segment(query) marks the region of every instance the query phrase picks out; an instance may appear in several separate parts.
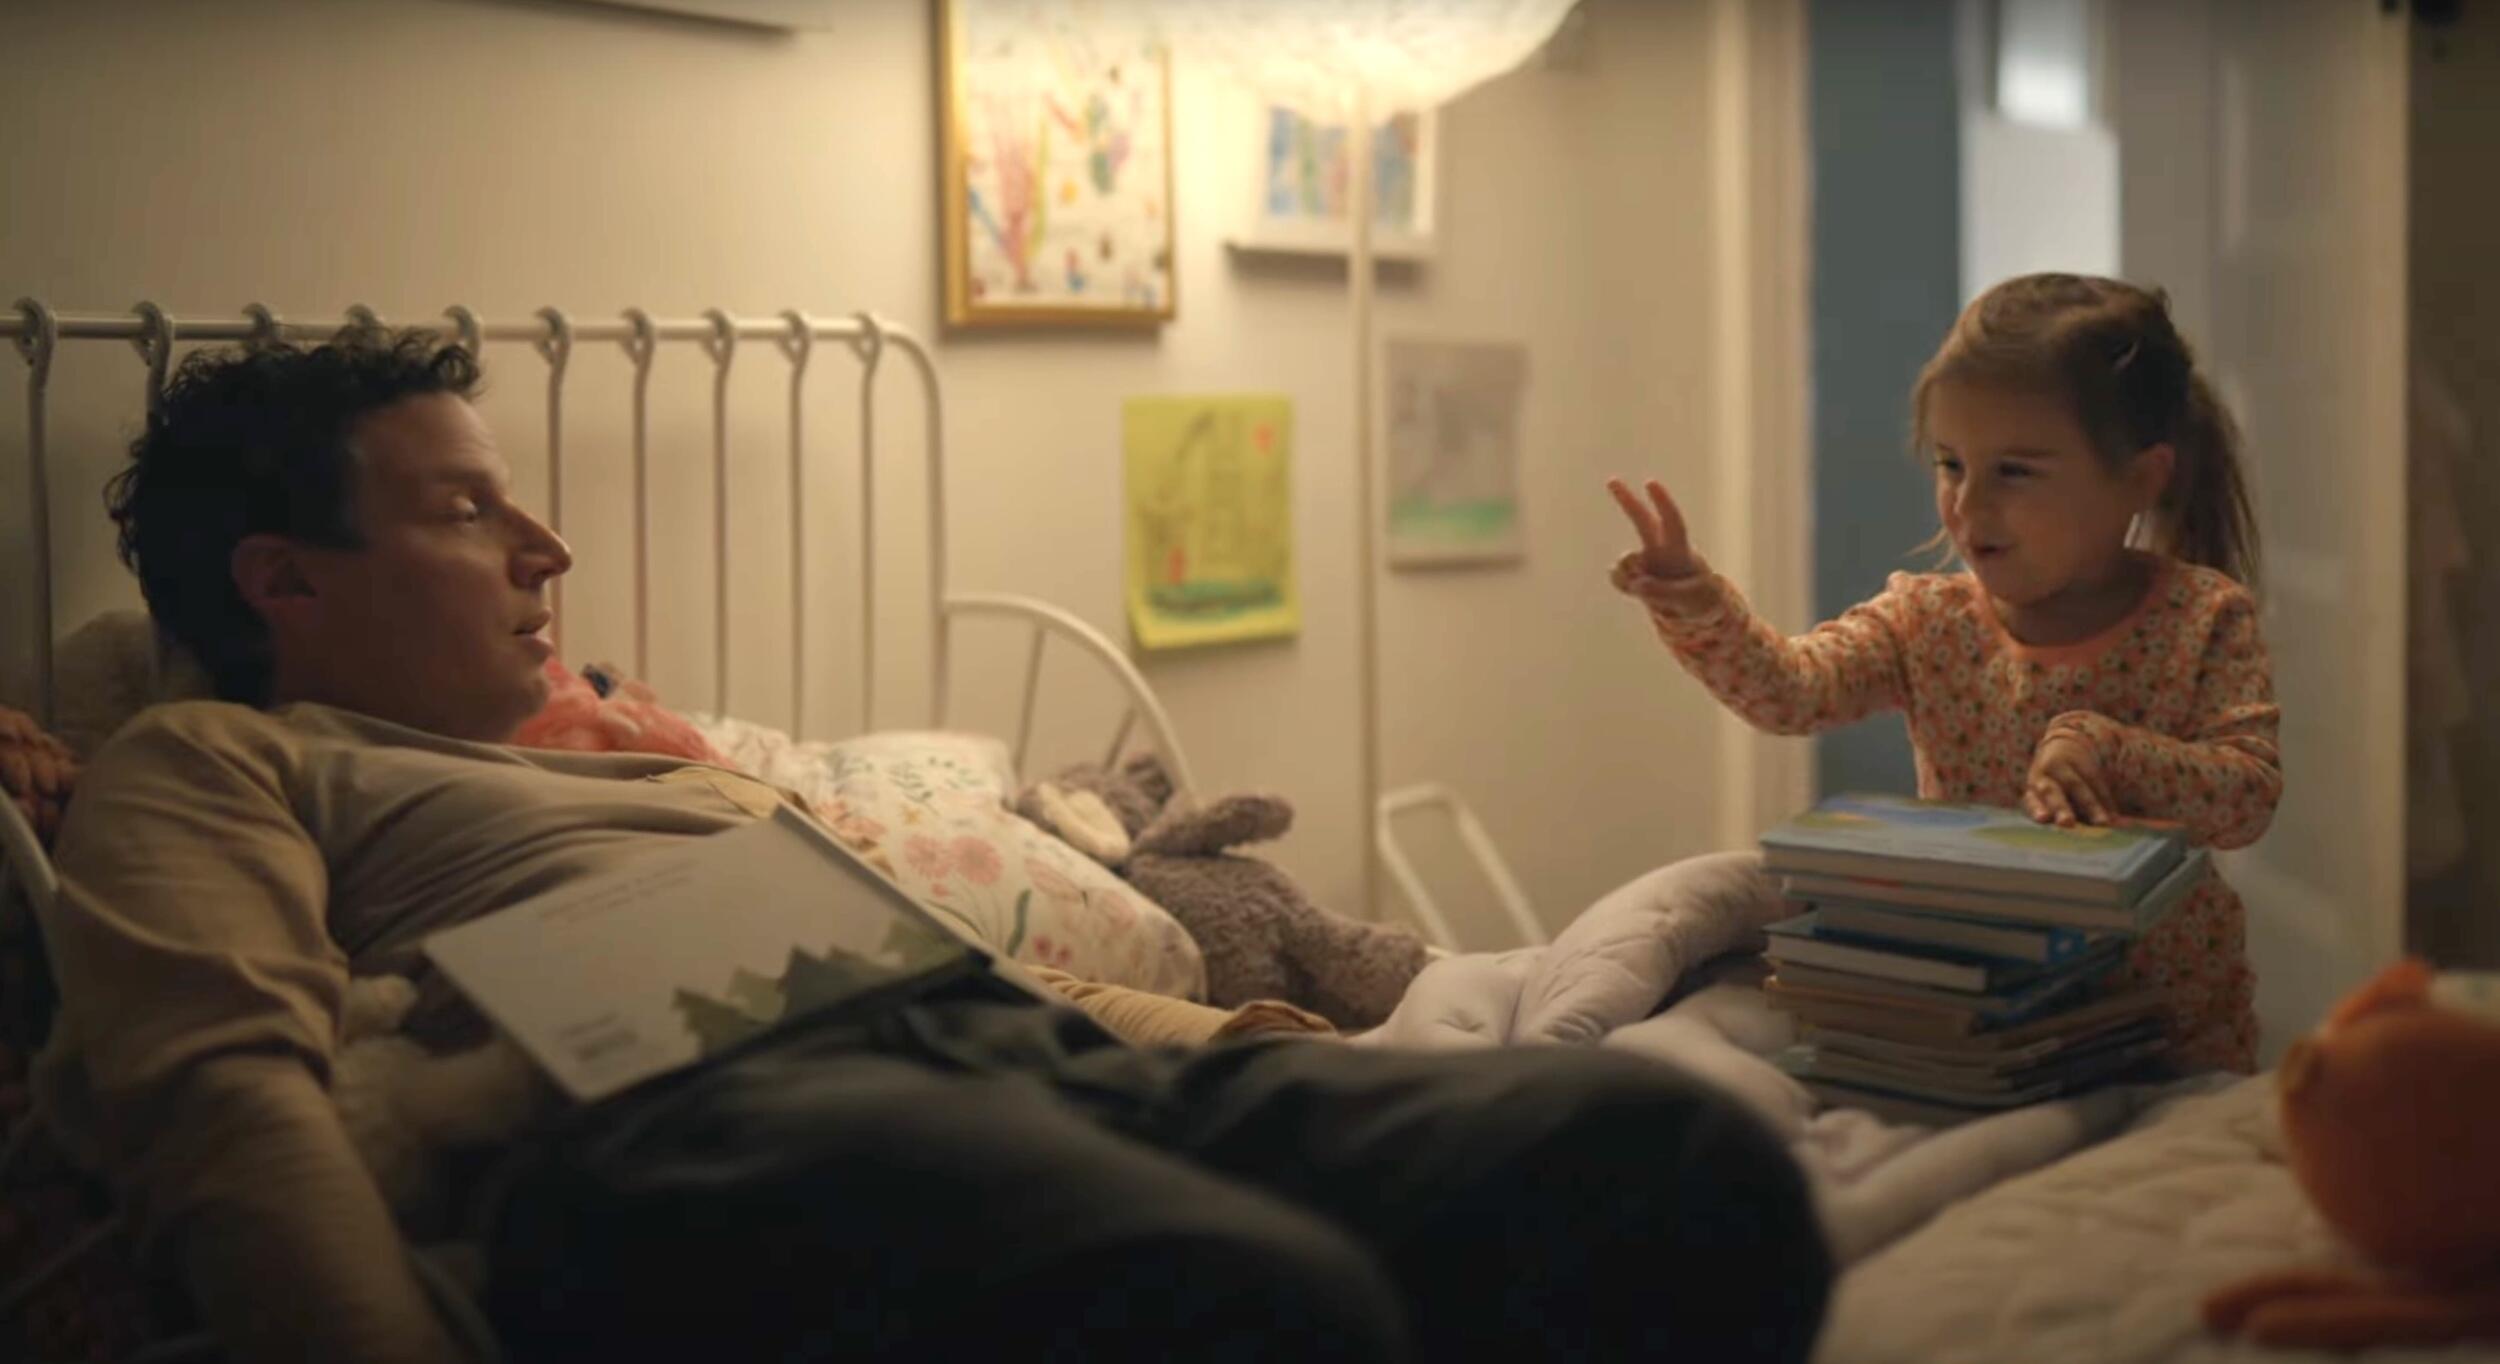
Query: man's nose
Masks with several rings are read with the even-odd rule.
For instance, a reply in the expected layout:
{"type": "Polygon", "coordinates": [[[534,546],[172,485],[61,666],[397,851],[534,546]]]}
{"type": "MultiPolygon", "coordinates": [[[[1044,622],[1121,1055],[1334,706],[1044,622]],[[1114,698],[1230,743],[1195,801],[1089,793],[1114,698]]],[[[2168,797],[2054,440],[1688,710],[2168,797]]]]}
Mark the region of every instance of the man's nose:
{"type": "Polygon", "coordinates": [[[569,571],[573,563],[572,551],[564,539],[552,529],[534,517],[527,517],[524,539],[514,557],[514,576],[520,586],[534,588],[569,571]]]}

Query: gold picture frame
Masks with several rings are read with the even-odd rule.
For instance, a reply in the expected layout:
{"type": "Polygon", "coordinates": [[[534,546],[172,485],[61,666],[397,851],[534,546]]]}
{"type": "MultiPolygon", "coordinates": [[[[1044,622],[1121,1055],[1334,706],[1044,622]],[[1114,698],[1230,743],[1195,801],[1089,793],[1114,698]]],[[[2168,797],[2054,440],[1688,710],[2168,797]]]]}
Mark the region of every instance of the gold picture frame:
{"type": "Polygon", "coordinates": [[[1169,58],[1150,34],[1087,0],[1044,6],[1029,0],[934,0],[938,13],[944,316],[950,328],[1078,327],[1151,328],[1175,318],[1178,300],[1169,58]]]}

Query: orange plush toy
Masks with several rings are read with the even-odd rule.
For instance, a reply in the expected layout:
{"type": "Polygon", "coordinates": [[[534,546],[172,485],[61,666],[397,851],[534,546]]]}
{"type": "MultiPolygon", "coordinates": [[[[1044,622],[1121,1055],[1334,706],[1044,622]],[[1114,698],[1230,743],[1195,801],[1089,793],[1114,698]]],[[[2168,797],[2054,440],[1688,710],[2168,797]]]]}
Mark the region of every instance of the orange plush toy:
{"type": "MultiPolygon", "coordinates": [[[[551,685],[548,703],[521,727],[512,742],[523,747],[594,752],[630,752],[679,757],[689,761],[727,767],[732,765],[683,717],[665,707],[647,685],[628,679],[615,680],[603,688],[551,658],[543,669],[551,685]]],[[[613,667],[596,664],[604,681],[619,676],[613,667]]]]}
{"type": "Polygon", "coordinates": [[[2292,1045],[2277,1071],[2281,1122],[2293,1174],[2321,1215],[2377,1272],[2308,1268],[2276,1271],[2221,1289],[2203,1304],[2207,1325],[2272,1346],[2348,1349],[2385,1344],[2427,1345],[2464,1340],[2500,1340],[2500,1181],[2490,1163],[2500,1151],[2500,976],[2439,974],[2418,960],[2393,964],[2343,1002],[2316,1033],[2292,1045]]]}

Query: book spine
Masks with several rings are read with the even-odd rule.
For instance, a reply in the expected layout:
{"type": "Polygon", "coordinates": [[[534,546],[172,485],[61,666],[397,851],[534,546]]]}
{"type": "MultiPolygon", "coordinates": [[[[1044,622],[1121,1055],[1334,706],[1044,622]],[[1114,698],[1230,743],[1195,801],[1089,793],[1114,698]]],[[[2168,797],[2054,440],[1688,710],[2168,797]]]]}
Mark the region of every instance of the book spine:
{"type": "Polygon", "coordinates": [[[2053,927],[2030,928],[1989,924],[1940,914],[1831,900],[1807,899],[1820,915],[1820,927],[1836,935],[1963,951],[2010,962],[2051,965],[2073,958],[2088,941],[2080,931],[2053,927]]]}
{"type": "Polygon", "coordinates": [[[1791,898],[1813,901],[1832,896],[1847,901],[2007,923],[2088,932],[2134,932],[2137,928],[2137,912],[2118,908],[1939,887],[1868,874],[1861,870],[1784,867],[1766,859],[1765,871],[1784,878],[1791,898]]]}
{"type": "Polygon", "coordinates": [[[1774,963],[1793,962],[1964,992],[1979,992],[1987,989],[1988,973],[1980,968],[1889,953],[1878,949],[1811,939],[1773,936],[1765,953],[1774,963]]]}
{"type": "Polygon", "coordinates": [[[2038,900],[2072,903],[2084,911],[2120,912],[2135,901],[2143,887],[2133,881],[1997,867],[1976,862],[1781,843],[1766,835],[1762,842],[1765,869],[1774,874],[1804,873],[1868,879],[1893,879],[1951,890],[2031,897],[2038,900]]]}

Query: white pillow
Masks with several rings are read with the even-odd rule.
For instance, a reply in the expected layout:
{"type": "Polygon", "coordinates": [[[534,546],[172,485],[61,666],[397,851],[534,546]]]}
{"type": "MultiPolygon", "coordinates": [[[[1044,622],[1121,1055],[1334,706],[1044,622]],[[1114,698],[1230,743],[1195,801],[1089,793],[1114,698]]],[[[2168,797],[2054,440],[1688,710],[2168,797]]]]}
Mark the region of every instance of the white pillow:
{"type": "Polygon", "coordinates": [[[158,703],[212,697],[215,689],[203,669],[184,651],[163,638],[145,612],[118,609],[98,616],[61,641],[55,655],[55,732],[82,760],[90,757],[119,729],[142,710],[158,703]]]}
{"type": "Polygon", "coordinates": [[[1207,978],[1200,947],[1177,920],[1095,861],[1011,811],[1015,772],[1005,744],[990,736],[942,732],[884,732],[837,742],[804,742],[747,722],[695,716],[695,724],[723,754],[758,777],[801,794],[840,840],[930,910],[953,920],[977,941],[1012,960],[1059,969],[1082,979],[1190,999],[1204,999],[1207,978]]]}

